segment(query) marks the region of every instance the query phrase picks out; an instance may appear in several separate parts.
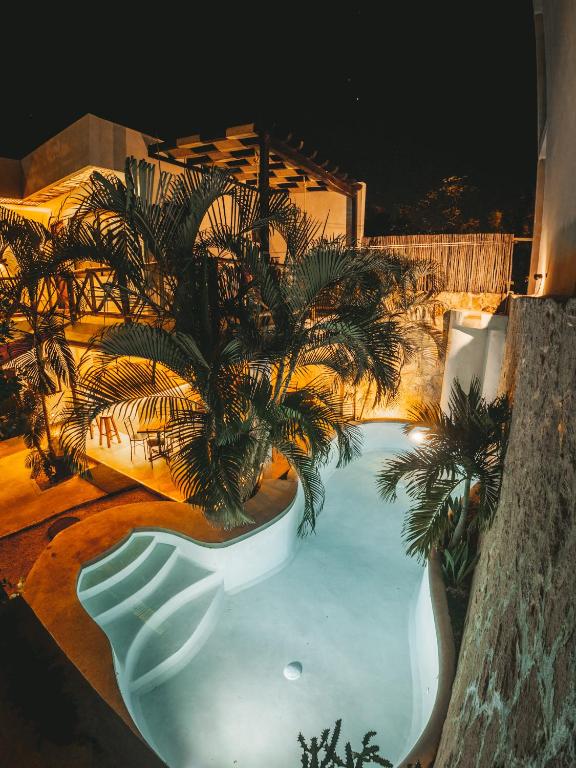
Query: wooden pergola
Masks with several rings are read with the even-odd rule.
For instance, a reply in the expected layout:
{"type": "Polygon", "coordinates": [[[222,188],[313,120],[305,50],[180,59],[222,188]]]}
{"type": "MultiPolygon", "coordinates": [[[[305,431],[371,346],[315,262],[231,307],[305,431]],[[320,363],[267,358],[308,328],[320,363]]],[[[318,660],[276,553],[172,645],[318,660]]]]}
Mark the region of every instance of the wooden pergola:
{"type": "Polygon", "coordinates": [[[345,196],[349,203],[349,216],[350,226],[347,234],[350,241],[356,241],[356,223],[357,195],[361,185],[327,161],[317,160],[317,150],[308,155],[303,153],[303,142],[293,145],[291,135],[282,139],[269,129],[250,123],[195,134],[149,145],[149,157],[185,168],[197,166],[217,166],[223,168],[239,182],[259,189],[263,216],[267,214],[270,191],[283,191],[287,193],[335,191],[345,196]]]}
{"type": "Polygon", "coordinates": [[[302,153],[303,141],[294,147],[290,142],[291,136],[281,139],[269,130],[250,123],[192,135],[151,145],[148,150],[151,157],[175,163],[184,167],[217,165],[225,169],[238,180],[250,186],[256,186],[267,178],[270,189],[315,192],[333,190],[350,197],[355,195],[357,183],[335,167],[330,167],[329,161],[318,162],[316,151],[309,155],[302,153]]]}

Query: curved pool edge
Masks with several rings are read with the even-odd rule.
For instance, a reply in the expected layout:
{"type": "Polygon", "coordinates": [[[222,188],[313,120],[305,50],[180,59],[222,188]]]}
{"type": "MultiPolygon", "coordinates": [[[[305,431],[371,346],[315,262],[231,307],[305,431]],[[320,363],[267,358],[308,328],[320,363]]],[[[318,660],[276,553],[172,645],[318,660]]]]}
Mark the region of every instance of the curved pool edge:
{"type": "Polygon", "coordinates": [[[223,573],[226,591],[231,593],[251,586],[279,571],[291,561],[295,553],[298,540],[297,534],[298,518],[301,509],[299,488],[295,487],[291,499],[286,505],[282,504],[269,519],[232,538],[221,541],[205,541],[189,532],[184,531],[173,526],[169,528],[159,523],[143,525],[135,525],[109,547],[88,560],[82,562],[77,574],[77,589],[83,572],[111,557],[128,544],[134,535],[144,533],[176,535],[185,541],[193,553],[194,559],[199,566],[223,573]],[[251,562],[249,554],[257,536],[261,548],[263,538],[267,538],[266,556],[252,561],[257,563],[257,568],[246,568],[246,564],[251,562]]]}
{"type": "Polygon", "coordinates": [[[433,763],[439,744],[449,705],[456,666],[456,654],[451,621],[449,613],[445,586],[440,563],[437,553],[433,552],[428,560],[428,575],[430,596],[434,618],[438,652],[438,683],[435,701],[428,722],[414,745],[398,765],[398,768],[406,768],[419,762],[423,768],[429,768],[433,763]]]}
{"type": "MultiPolygon", "coordinates": [[[[135,529],[142,528],[161,528],[186,537],[208,552],[222,551],[226,546],[254,540],[254,534],[273,530],[276,524],[293,517],[289,513],[296,510],[298,486],[295,480],[265,480],[263,485],[272,487],[285,483],[289,498],[284,494],[272,500],[275,511],[263,522],[254,524],[252,529],[222,543],[222,548],[216,546],[217,542],[197,539],[199,509],[178,502],[165,500],[117,505],[87,518],[64,530],[49,543],[35,562],[27,578],[23,594],[25,600],[61,649],[89,683],[104,700],[141,739],[141,734],[126,706],[118,685],[112,649],[107,636],[86,612],[78,598],[77,590],[79,576],[84,565],[100,559],[103,553],[112,551],[121,546],[135,529]],[[183,506],[188,508],[194,514],[182,515],[183,506]]],[[[275,564],[275,569],[282,568],[294,553],[289,551],[284,562],[275,564]]],[[[257,504],[259,493],[247,503],[252,505],[257,504]]]]}
{"type": "MultiPolygon", "coordinates": [[[[126,709],[114,675],[114,683],[110,686],[109,671],[115,669],[112,659],[112,650],[106,635],[85,611],[77,597],[77,583],[82,567],[120,546],[133,531],[165,527],[157,518],[148,520],[145,526],[134,524],[131,529],[125,527],[123,536],[110,537],[108,546],[97,549],[88,542],[86,556],[82,557],[81,546],[67,558],[62,558],[68,565],[68,578],[70,569],[74,569],[72,584],[65,578],[66,590],[73,591],[74,610],[51,609],[49,600],[54,594],[54,583],[61,583],[58,573],[60,569],[54,550],[65,550],[67,538],[74,535],[81,541],[81,522],[62,532],[42,554],[33,568],[25,589],[25,597],[58,644],[96,690],[123,718],[134,731],[140,735],[137,725],[126,709]],[[47,583],[39,585],[36,570],[44,556],[47,583]],[[79,637],[85,638],[86,631],[96,636],[85,654],[83,643],[78,643],[79,637]],[[85,657],[95,654],[95,646],[102,652],[102,641],[106,644],[105,658],[94,661],[85,657]],[[101,679],[94,679],[94,666],[103,668],[107,663],[110,668],[101,672],[101,679]],[[69,636],[67,629],[74,620],[79,624],[69,636]],[[81,621],[78,616],[78,608],[87,621],[81,621]]],[[[436,752],[447,710],[455,666],[455,652],[445,590],[439,563],[436,559],[430,559],[428,577],[439,659],[438,691],[428,722],[408,754],[398,765],[403,767],[419,758],[424,768],[430,764],[436,752]]],[[[184,526],[172,524],[164,529],[182,536],[208,552],[236,549],[234,545],[255,540],[286,518],[291,510],[296,515],[300,505],[301,490],[299,485],[289,504],[278,510],[267,522],[225,542],[206,542],[197,540],[189,532],[181,531],[184,526]]],[[[284,562],[279,562],[261,576],[237,587],[241,589],[283,567],[291,557],[293,551],[284,562]]],[[[97,517],[117,512],[128,506],[138,507],[142,505],[119,505],[84,521],[90,526],[97,517]]],[[[334,470],[336,461],[332,458],[322,469],[323,480],[327,480],[334,470]]],[[[157,507],[182,507],[179,502],[150,502],[157,507]]],[[[380,420],[371,419],[363,424],[382,424],[380,420]]],[[[401,420],[391,419],[386,421],[401,424],[401,420]]]]}

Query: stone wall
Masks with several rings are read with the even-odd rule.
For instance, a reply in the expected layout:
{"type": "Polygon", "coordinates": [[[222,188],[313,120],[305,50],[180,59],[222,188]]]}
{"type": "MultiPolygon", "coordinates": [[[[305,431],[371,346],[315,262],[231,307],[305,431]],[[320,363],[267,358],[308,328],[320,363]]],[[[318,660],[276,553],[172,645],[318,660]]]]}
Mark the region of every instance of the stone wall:
{"type": "MultiPolygon", "coordinates": [[[[403,370],[400,387],[396,397],[393,402],[373,408],[371,394],[360,390],[355,393],[355,413],[357,418],[406,418],[413,407],[420,402],[440,402],[444,369],[444,361],[433,354],[433,350],[429,349],[419,353],[403,370]]],[[[450,309],[477,310],[494,313],[502,301],[502,294],[486,293],[466,293],[444,292],[437,295],[441,306],[433,319],[437,329],[447,331],[447,314],[450,309]]]]}
{"type": "Polygon", "coordinates": [[[476,570],[467,620],[449,711],[435,764],[436,768],[569,768],[576,764],[576,298],[563,305],[551,299],[523,298],[513,300],[502,383],[513,393],[514,410],[500,503],[493,526],[484,537],[481,557],[476,570]]]}

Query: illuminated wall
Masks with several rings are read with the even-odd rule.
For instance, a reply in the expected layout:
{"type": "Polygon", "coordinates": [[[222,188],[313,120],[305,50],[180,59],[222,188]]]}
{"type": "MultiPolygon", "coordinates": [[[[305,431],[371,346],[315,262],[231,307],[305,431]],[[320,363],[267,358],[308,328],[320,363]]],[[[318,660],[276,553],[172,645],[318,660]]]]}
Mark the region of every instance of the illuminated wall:
{"type": "MultiPolygon", "coordinates": [[[[0,204],[8,204],[24,216],[47,223],[50,216],[69,213],[74,195],[78,191],[79,185],[93,170],[113,171],[122,175],[126,157],[132,156],[160,166],[163,170],[178,174],[182,172],[178,166],[148,158],[148,146],[159,139],[88,114],[83,117],[37,148],[20,161],[0,158],[0,204]]],[[[326,236],[345,235],[347,230],[347,217],[349,204],[345,195],[331,190],[326,192],[296,193],[290,195],[296,204],[324,225],[326,236]]],[[[363,228],[365,191],[363,186],[357,207],[357,229],[361,238],[363,228]]],[[[272,252],[278,255],[282,252],[281,243],[272,241],[272,252]]]]}
{"type": "Polygon", "coordinates": [[[576,110],[576,4],[571,0],[535,0],[535,26],[538,67],[539,133],[539,148],[533,248],[528,292],[540,295],[560,295],[567,296],[576,294],[576,187],[574,181],[576,177],[576,110]]]}

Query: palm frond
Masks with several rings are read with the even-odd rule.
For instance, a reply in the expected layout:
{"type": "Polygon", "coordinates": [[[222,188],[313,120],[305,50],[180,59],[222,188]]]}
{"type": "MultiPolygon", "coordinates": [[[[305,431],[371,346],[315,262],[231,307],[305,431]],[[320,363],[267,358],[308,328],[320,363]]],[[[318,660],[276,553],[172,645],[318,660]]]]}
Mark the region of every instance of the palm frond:
{"type": "Polygon", "coordinates": [[[403,529],[403,536],[407,545],[406,551],[409,556],[415,556],[424,562],[431,552],[445,537],[446,533],[451,528],[451,511],[452,495],[459,481],[437,481],[435,485],[420,496],[417,503],[411,506],[407,513],[403,529]]]}
{"type": "MultiPolygon", "coordinates": [[[[453,497],[463,482],[466,490],[472,481],[477,481],[479,500],[477,522],[479,526],[489,525],[495,513],[499,496],[505,448],[505,436],[510,413],[505,400],[498,399],[489,405],[483,397],[479,380],[474,379],[466,392],[457,380],[454,384],[449,399],[449,411],[445,414],[438,405],[421,404],[412,410],[410,420],[403,430],[408,434],[417,427],[426,429],[423,446],[401,453],[386,462],[378,475],[377,484],[384,500],[395,500],[399,483],[404,483],[407,495],[415,502],[408,511],[404,530],[409,553],[427,557],[431,548],[440,544],[446,530],[446,521],[455,503],[453,497]]],[[[468,500],[464,499],[461,507],[467,510],[468,500]]]]}

